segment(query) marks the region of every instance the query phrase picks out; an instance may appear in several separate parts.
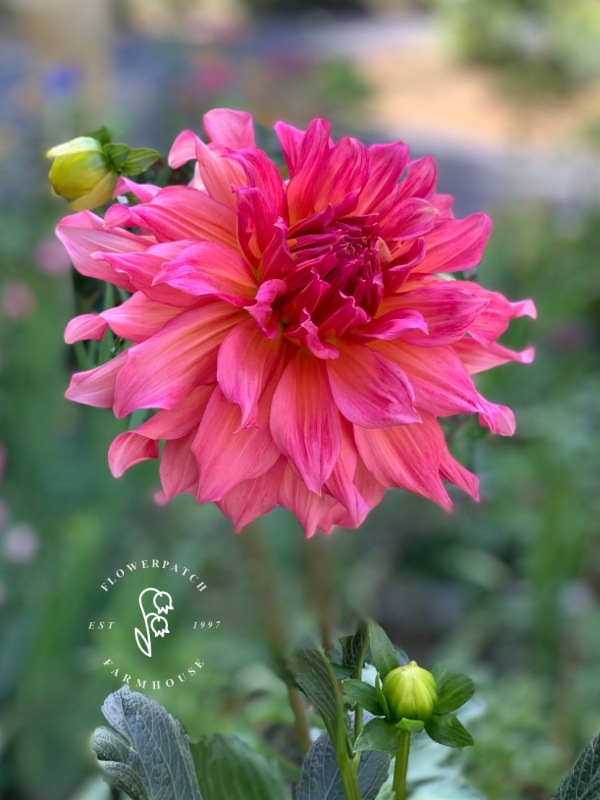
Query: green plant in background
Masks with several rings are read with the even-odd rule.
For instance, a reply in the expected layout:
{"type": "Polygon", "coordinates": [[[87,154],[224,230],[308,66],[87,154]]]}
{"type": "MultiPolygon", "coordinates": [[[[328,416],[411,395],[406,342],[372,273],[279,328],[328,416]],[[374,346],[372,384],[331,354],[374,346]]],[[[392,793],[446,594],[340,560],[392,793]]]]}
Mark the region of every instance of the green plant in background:
{"type": "Polygon", "coordinates": [[[507,85],[516,96],[532,97],[550,92],[571,90],[598,78],[600,74],[600,52],[598,45],[600,34],[600,6],[593,0],[577,0],[567,3],[557,0],[438,0],[437,5],[454,41],[456,49],[466,59],[491,65],[499,69],[507,80],[507,85]]]}

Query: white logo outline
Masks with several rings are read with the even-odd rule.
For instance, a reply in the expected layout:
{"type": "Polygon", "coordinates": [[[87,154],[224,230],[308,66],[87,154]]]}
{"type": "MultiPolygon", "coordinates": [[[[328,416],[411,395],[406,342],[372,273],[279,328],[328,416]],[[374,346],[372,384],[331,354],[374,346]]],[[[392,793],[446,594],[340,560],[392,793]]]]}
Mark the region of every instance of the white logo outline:
{"type": "Polygon", "coordinates": [[[159,637],[163,638],[170,632],[166,615],[174,608],[171,594],[153,587],[148,587],[139,592],[138,603],[143,616],[145,632],[135,627],[135,639],[139,650],[147,657],[152,657],[152,641],[151,632],[155,639],[159,637]],[[155,593],[152,599],[153,609],[146,611],[144,607],[143,597],[150,592],[155,593]]]}

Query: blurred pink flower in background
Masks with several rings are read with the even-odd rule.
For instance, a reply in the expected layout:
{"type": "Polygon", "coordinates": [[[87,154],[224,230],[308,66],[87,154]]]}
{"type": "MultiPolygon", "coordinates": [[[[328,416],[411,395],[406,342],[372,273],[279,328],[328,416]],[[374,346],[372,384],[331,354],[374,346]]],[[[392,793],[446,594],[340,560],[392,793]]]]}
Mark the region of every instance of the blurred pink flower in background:
{"type": "Polygon", "coordinates": [[[39,539],[35,530],[29,525],[23,522],[19,522],[12,525],[4,534],[2,538],[2,545],[5,557],[9,561],[16,564],[22,564],[31,561],[37,553],[39,546],[39,539]]]}
{"type": "Polygon", "coordinates": [[[37,304],[35,294],[29,285],[23,282],[6,283],[2,288],[2,308],[6,317],[15,321],[25,319],[30,316],[35,310],[37,304]]]}
{"type": "Polygon", "coordinates": [[[470,375],[509,361],[530,362],[533,351],[514,352],[495,342],[515,316],[536,316],[531,300],[514,303],[472,282],[454,279],[451,274],[478,265],[492,223],[483,213],[456,220],[451,215],[452,197],[435,193],[436,167],[430,156],[413,162],[402,142],[367,147],[352,137],[331,141],[329,122],[316,118],[304,132],[281,122],[275,125],[290,176],[286,180],[264,152],[256,148],[250,114],[217,108],[204,117],[208,146],[188,130],[178,137],[169,156],[173,168],[196,159],[195,175],[189,186],[155,187],[121,179],[116,192],[136,194],[139,205],[111,205],[103,220],[87,211],[63,219],[57,231],[78,271],[111,282],[132,295],[121,305],[98,314],[75,317],[67,327],[66,340],[100,339],[108,328],[132,344],[105,365],[74,375],[66,397],[93,406],[110,407],[119,418],[141,408],[156,411],[144,423],[116,437],[109,451],[110,468],[116,477],[138,461],[160,457],[161,501],[183,492],[193,493],[199,502],[215,501],[238,529],[279,504],[294,511],[308,535],[337,526],[357,527],[390,487],[402,487],[451,508],[444,480],[478,498],[477,478],[450,456],[438,418],[476,412],[482,425],[503,436],[514,433],[513,412],[480,396],[470,375]]]}
{"type": "Polygon", "coordinates": [[[51,275],[63,275],[69,272],[71,262],[61,243],[54,238],[47,238],[38,243],[35,249],[35,258],[37,265],[42,272],[51,275]]]}

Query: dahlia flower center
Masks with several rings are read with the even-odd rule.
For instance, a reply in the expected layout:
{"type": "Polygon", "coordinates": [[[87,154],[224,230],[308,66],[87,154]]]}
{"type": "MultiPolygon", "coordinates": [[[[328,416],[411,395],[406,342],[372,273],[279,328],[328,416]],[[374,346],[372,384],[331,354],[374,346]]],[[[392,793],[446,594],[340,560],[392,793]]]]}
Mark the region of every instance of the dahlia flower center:
{"type": "Polygon", "coordinates": [[[318,325],[319,318],[328,317],[344,297],[351,297],[355,306],[362,308],[369,316],[374,313],[381,299],[379,274],[388,249],[379,235],[376,214],[362,217],[349,217],[334,221],[317,230],[304,230],[295,236],[290,236],[288,243],[295,264],[294,277],[288,284],[291,290],[281,307],[281,319],[286,324],[298,322],[300,312],[307,312],[318,325]],[[312,286],[315,291],[305,291],[312,286]]]}

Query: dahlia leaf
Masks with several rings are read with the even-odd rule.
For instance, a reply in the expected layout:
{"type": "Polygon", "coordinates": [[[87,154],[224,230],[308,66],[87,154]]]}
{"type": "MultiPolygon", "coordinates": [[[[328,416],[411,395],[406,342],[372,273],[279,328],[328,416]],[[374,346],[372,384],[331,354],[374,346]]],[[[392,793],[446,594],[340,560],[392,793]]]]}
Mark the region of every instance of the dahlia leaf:
{"type": "Polygon", "coordinates": [[[440,744],[450,747],[462,748],[463,747],[473,745],[473,739],[471,735],[458,719],[456,716],[448,714],[444,715],[435,715],[425,722],[425,728],[428,734],[432,739],[440,744]]]}
{"type": "Polygon", "coordinates": [[[354,745],[354,749],[359,752],[366,751],[375,751],[387,753],[396,752],[398,747],[399,731],[395,724],[380,717],[375,717],[367,722],[361,732],[354,745]]]}
{"type": "Polygon", "coordinates": [[[202,795],[210,800],[289,800],[290,795],[281,776],[273,764],[260,754],[255,752],[244,742],[236,736],[215,734],[203,738],[191,748],[202,795]]]}
{"type": "Polygon", "coordinates": [[[475,691],[475,685],[471,678],[465,675],[459,674],[441,674],[439,677],[434,671],[439,698],[434,708],[434,713],[442,715],[455,711],[467,702],[473,695],[475,691]]]}
{"type": "MultiPolygon", "coordinates": [[[[368,625],[368,633],[371,652],[373,662],[382,679],[390,672],[401,665],[396,649],[384,630],[374,620],[369,620],[368,625]]],[[[408,663],[408,658],[403,654],[403,663],[408,663]]]]}
{"type": "Polygon", "coordinates": [[[357,704],[375,716],[384,716],[384,711],[380,703],[376,689],[372,686],[363,681],[350,679],[343,682],[345,696],[351,701],[357,704]]]}
{"type": "Polygon", "coordinates": [[[95,731],[92,741],[92,746],[104,769],[105,778],[112,788],[125,792],[134,800],[202,800],[196,778],[188,738],[181,724],[158,703],[142,694],[130,690],[125,684],[120,690],[108,696],[101,710],[113,729],[102,727],[95,731]]]}
{"type": "Polygon", "coordinates": [[[332,735],[340,730],[344,725],[342,701],[335,676],[329,662],[321,650],[314,649],[297,649],[292,655],[288,664],[290,670],[298,686],[319,711],[328,730],[332,735]]]}
{"type": "MultiPolygon", "coordinates": [[[[334,747],[327,733],[321,735],[311,747],[303,763],[301,778],[296,790],[296,800],[345,800],[344,789],[334,747]]],[[[391,760],[386,754],[372,751],[361,755],[357,771],[362,800],[373,800],[387,777],[391,760]]]]}
{"type": "Polygon", "coordinates": [[[352,667],[354,670],[353,676],[358,678],[361,674],[369,641],[367,624],[365,621],[361,621],[355,634],[351,636],[343,637],[340,641],[342,653],[342,663],[346,666],[352,667]]]}
{"type": "Polygon", "coordinates": [[[561,783],[556,793],[552,796],[551,800],[594,800],[600,796],[600,735],[599,735],[587,745],[579,758],[570,769],[561,783]]]}

